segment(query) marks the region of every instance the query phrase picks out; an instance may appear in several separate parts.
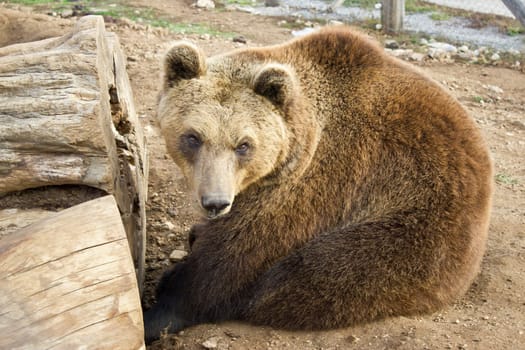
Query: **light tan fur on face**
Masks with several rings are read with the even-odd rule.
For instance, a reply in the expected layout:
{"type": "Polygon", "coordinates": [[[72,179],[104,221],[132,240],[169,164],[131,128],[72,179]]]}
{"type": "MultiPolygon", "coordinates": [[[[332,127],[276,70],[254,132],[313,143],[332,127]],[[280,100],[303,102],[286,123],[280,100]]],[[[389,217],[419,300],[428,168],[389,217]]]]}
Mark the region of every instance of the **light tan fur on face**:
{"type": "MultiPolygon", "coordinates": [[[[228,80],[219,76],[215,79],[208,78],[206,82],[195,80],[181,82],[182,87],[175,92],[169,92],[160,98],[159,117],[163,133],[169,152],[184,174],[192,189],[194,200],[202,204],[200,199],[206,196],[225,195],[232,204],[236,195],[251,184],[268,174],[283,161],[288,152],[288,133],[284,122],[278,110],[262,97],[257,95],[249,88],[242,86],[228,86],[228,80]],[[180,137],[189,131],[201,137],[202,146],[191,162],[180,153],[180,137]],[[191,108],[178,104],[175,97],[189,91],[193,92],[191,97],[195,102],[191,108]],[[250,155],[244,160],[236,156],[235,148],[244,142],[250,142],[250,155]],[[266,143],[265,136],[278,142],[266,143]],[[210,96],[210,91],[216,91],[214,95],[210,96]],[[207,102],[199,104],[201,100],[207,102]]],[[[221,216],[230,210],[231,205],[220,212],[221,216]]],[[[200,205],[204,214],[210,216],[208,212],[200,205]]],[[[183,100],[189,97],[184,96],[183,100]]]]}

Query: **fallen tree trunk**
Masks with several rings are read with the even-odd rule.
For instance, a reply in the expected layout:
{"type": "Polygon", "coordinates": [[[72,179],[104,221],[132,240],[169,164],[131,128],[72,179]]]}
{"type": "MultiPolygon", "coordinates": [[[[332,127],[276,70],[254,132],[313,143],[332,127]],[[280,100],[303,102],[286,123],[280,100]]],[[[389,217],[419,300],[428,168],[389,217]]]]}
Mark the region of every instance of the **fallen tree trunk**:
{"type": "Polygon", "coordinates": [[[143,325],[140,301],[133,265],[119,211],[113,196],[105,196],[53,214],[33,224],[0,239],[0,311],[0,349],[75,349],[79,348],[114,349],[143,349],[143,325]]]}
{"type": "Polygon", "coordinates": [[[0,48],[0,196],[30,188],[71,184],[92,186],[114,195],[117,201],[126,230],[140,287],[144,278],[145,240],[145,203],[147,195],[148,164],[143,133],[134,109],[131,90],[125,67],[125,62],[116,36],[105,31],[103,19],[99,16],[88,16],[80,19],[73,32],[61,37],[0,48]]]}

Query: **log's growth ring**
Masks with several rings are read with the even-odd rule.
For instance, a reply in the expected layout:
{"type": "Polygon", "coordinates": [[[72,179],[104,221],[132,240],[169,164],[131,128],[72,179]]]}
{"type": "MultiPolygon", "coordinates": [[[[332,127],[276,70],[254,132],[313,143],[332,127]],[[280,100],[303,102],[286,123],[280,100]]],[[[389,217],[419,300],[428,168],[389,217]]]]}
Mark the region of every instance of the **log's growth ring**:
{"type": "Polygon", "coordinates": [[[105,196],[61,211],[0,239],[0,338],[0,349],[67,349],[86,348],[109,349],[143,349],[143,325],[140,299],[133,265],[119,211],[113,196],[105,196]]]}

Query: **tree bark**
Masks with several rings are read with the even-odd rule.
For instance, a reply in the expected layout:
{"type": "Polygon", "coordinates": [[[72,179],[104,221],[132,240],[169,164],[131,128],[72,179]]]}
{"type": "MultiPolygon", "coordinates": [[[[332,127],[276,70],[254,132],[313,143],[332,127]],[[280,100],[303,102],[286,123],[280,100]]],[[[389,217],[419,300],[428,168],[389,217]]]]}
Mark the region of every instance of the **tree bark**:
{"type": "Polygon", "coordinates": [[[96,187],[115,196],[126,229],[140,287],[143,283],[145,251],[145,203],[147,196],[148,163],[143,132],[134,109],[131,89],[125,68],[125,61],[116,36],[105,31],[103,19],[99,16],[88,16],[80,19],[72,32],[60,37],[9,46],[0,48],[0,196],[30,188],[71,184],[96,187]]]}
{"type": "Polygon", "coordinates": [[[141,305],[133,265],[119,211],[113,196],[105,196],[50,215],[20,230],[0,238],[0,335],[0,349],[74,349],[78,348],[115,349],[144,349],[141,305]]]}
{"type": "Polygon", "coordinates": [[[387,33],[392,34],[400,33],[403,29],[405,9],[405,0],[385,0],[382,2],[381,13],[381,18],[383,30],[387,33]]]}

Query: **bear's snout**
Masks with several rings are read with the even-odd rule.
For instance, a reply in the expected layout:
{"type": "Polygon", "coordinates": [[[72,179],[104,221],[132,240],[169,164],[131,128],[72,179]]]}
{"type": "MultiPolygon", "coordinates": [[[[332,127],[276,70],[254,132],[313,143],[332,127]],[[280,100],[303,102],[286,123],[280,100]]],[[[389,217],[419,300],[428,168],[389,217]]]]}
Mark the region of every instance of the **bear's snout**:
{"type": "Polygon", "coordinates": [[[231,205],[231,202],[226,194],[214,194],[212,195],[206,195],[201,197],[201,205],[207,212],[209,218],[213,218],[228,212],[231,205]]]}

